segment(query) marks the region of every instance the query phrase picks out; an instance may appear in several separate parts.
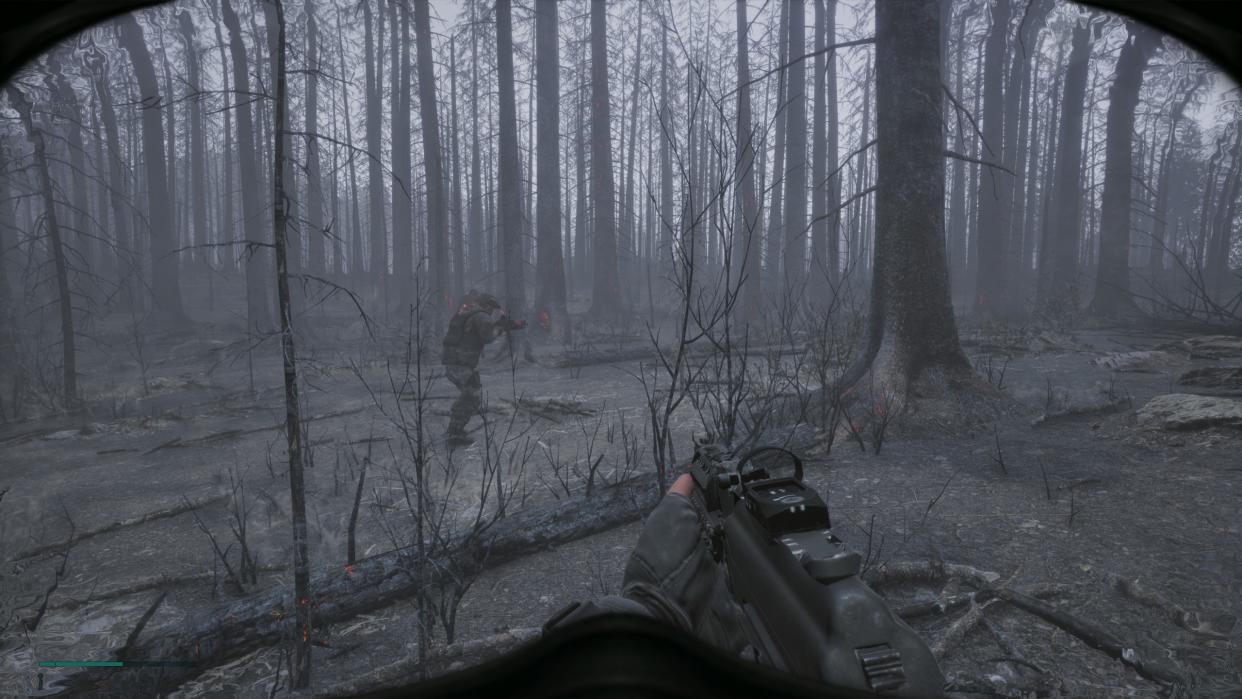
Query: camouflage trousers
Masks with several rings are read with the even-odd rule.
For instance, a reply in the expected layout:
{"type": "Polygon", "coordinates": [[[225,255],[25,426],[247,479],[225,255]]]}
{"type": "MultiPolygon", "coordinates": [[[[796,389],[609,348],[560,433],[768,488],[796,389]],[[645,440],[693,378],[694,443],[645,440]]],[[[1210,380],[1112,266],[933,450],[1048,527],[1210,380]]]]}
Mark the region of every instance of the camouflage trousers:
{"type": "Polygon", "coordinates": [[[476,368],[468,366],[456,365],[444,365],[446,378],[459,390],[459,395],[450,408],[450,420],[448,430],[449,436],[464,435],[466,425],[472,417],[477,414],[481,406],[481,382],[479,374],[476,368]]]}

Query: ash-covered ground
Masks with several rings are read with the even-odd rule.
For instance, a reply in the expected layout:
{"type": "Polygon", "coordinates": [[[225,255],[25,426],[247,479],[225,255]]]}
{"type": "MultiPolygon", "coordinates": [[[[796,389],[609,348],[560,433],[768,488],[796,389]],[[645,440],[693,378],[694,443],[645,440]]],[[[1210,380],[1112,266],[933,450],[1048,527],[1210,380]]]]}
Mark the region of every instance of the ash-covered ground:
{"type": "MultiPolygon", "coordinates": [[[[949,574],[909,582],[879,581],[882,571],[901,562],[959,564],[997,575],[994,586],[1024,592],[1120,641],[1130,657],[1176,670],[1191,696],[1237,696],[1242,690],[1242,627],[1235,623],[1242,594],[1239,498],[1242,390],[1226,369],[1242,365],[1242,339],[1204,340],[1186,332],[1106,328],[1060,332],[1012,329],[963,332],[963,342],[981,374],[1000,390],[996,420],[944,430],[905,428],[899,413],[876,449],[874,435],[840,427],[829,451],[824,431],[802,426],[791,443],[808,459],[808,480],[828,497],[836,532],[865,556],[869,577],[896,608],[941,597],[966,603],[908,619],[943,654],[943,669],[960,696],[1163,696],[1168,687],[1012,603],[977,593],[970,580],[949,574]],[[1205,405],[1144,406],[1164,394],[1212,395],[1219,401],[1205,405]]],[[[124,646],[200,628],[225,608],[271,590],[292,590],[282,375],[273,348],[220,341],[231,329],[206,323],[176,334],[154,333],[145,338],[145,362],[123,352],[84,369],[89,417],[50,416],[2,427],[4,603],[15,615],[0,640],[0,695],[85,693],[80,674],[113,671],[39,669],[38,661],[107,658],[124,646]],[[159,598],[138,639],[129,636],[159,598]]],[[[607,498],[608,483],[636,476],[653,478],[648,394],[637,378],[658,361],[637,323],[632,331],[579,343],[580,363],[535,339],[528,357],[496,349],[482,368],[489,425],[446,466],[440,441],[453,388],[442,379],[422,384],[429,491],[442,502],[447,531],[458,535],[504,500],[507,515],[582,496],[592,467],[593,497],[607,498]]],[[[312,570],[346,569],[351,516],[357,499],[355,555],[359,562],[414,542],[409,492],[410,434],[420,402],[402,378],[411,364],[402,327],[382,328],[374,341],[359,322],[325,318],[302,346],[312,570]]],[[[641,524],[632,522],[480,569],[460,599],[451,647],[441,622],[431,627],[428,654],[455,670],[523,640],[566,603],[615,591],[641,524]]],[[[375,609],[315,629],[314,692],[382,684],[410,674],[419,655],[415,598],[406,594],[375,609]]],[[[283,646],[269,643],[199,673],[175,689],[182,696],[268,696],[285,682],[283,646]]],[[[670,419],[682,463],[704,421],[689,399],[670,419]]],[[[431,339],[423,372],[437,371],[438,338],[431,339]]]]}

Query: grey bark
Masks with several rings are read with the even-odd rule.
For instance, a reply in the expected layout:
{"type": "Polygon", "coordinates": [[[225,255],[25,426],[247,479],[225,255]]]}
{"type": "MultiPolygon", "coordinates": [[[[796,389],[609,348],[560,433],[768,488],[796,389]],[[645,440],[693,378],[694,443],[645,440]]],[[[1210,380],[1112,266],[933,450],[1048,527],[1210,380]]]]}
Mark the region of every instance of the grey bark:
{"type": "MultiPolygon", "coordinates": [[[[155,306],[167,322],[182,323],[186,318],[181,299],[176,260],[171,254],[176,239],[169,202],[168,183],[160,110],[155,108],[142,109],[142,136],[151,231],[152,282],[155,306]]],[[[122,44],[129,54],[142,97],[141,103],[147,105],[162,105],[163,101],[141,27],[133,16],[126,16],[118,20],[122,44]]]]}
{"type": "Polygon", "coordinates": [[[1092,41],[1091,28],[1080,23],[1073,31],[1070,55],[1064,73],[1064,84],[1057,140],[1057,150],[1051,206],[1054,212],[1044,221],[1039,274],[1038,301],[1043,310],[1058,312],[1063,309],[1076,308],[1078,301],[1078,271],[1077,260],[1081,223],[1081,175],[1084,102],[1087,72],[1092,41]]]}
{"type": "Polygon", "coordinates": [[[537,145],[538,181],[536,223],[538,232],[537,259],[537,278],[535,308],[542,322],[543,314],[547,315],[549,329],[562,343],[568,344],[572,337],[570,321],[567,313],[564,266],[560,231],[561,187],[559,157],[560,105],[558,9],[556,3],[538,3],[535,7],[536,36],[535,41],[538,140],[537,145]]]}
{"type": "Polygon", "coordinates": [[[1160,34],[1134,23],[1129,29],[1130,37],[1123,46],[1118,59],[1113,83],[1109,90],[1109,106],[1106,126],[1104,179],[1101,200],[1099,253],[1096,282],[1092,310],[1097,315],[1109,316],[1135,309],[1134,302],[1130,294],[1130,272],[1129,268],[1133,165],[1132,160],[1132,141],[1135,114],[1146,64],[1160,44],[1160,34]]]}
{"type": "MultiPolygon", "coordinates": [[[[435,300],[432,306],[437,314],[453,308],[449,297],[451,264],[448,253],[449,225],[440,132],[437,95],[431,41],[430,14],[427,0],[418,0],[414,5],[414,12],[419,80],[419,93],[427,203],[427,235],[430,261],[431,282],[429,292],[435,300]]],[[[408,129],[408,114],[404,121],[408,129]]]]}
{"type": "Polygon", "coordinates": [[[941,129],[942,93],[938,7],[934,2],[909,3],[904,0],[876,0],[876,61],[877,169],[875,258],[866,353],[846,379],[859,379],[868,368],[880,390],[905,395],[912,383],[924,377],[944,377],[952,381],[967,379],[971,373],[959,341],[950,299],[944,244],[944,149],[941,129]]]}
{"type": "Polygon", "coordinates": [[[504,283],[504,304],[520,313],[526,309],[524,263],[522,249],[523,226],[522,222],[520,168],[518,152],[512,41],[511,0],[496,0],[497,76],[499,90],[499,161],[498,178],[499,213],[497,233],[502,250],[502,268],[504,283]]]}
{"type": "MultiPolygon", "coordinates": [[[[784,287],[787,292],[799,290],[805,278],[807,201],[806,192],[807,166],[806,141],[807,137],[805,79],[805,61],[796,61],[788,70],[789,100],[786,113],[787,163],[785,182],[784,253],[783,257],[784,287]]],[[[789,0],[788,4],[788,56],[795,57],[805,55],[805,8],[803,0],[789,0]]]]}
{"type": "Polygon", "coordinates": [[[605,0],[591,0],[591,118],[593,229],[592,250],[593,262],[592,297],[591,314],[597,318],[608,319],[616,317],[621,311],[623,298],[618,277],[614,178],[612,160],[611,124],[607,58],[607,6],[605,0]]]}
{"type": "MultiPolygon", "coordinates": [[[[1009,212],[1005,209],[1004,192],[1012,190],[1012,178],[1000,169],[988,168],[981,176],[978,190],[979,210],[974,245],[978,261],[974,311],[986,317],[998,317],[1004,314],[1004,300],[1006,291],[1005,266],[1009,212]]],[[[991,9],[991,23],[984,62],[982,125],[982,160],[998,163],[1003,157],[1003,125],[1004,119],[1003,82],[1010,13],[1010,0],[996,0],[991,9]]]]}

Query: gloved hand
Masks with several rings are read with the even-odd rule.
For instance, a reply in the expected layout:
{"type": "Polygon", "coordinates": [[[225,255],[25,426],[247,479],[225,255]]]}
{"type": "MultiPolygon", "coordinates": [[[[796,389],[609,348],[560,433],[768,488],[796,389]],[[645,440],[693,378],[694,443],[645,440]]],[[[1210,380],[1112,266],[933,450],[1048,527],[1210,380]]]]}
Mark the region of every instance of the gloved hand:
{"type": "Polygon", "coordinates": [[[741,611],[728,593],[725,568],[717,564],[710,554],[702,516],[688,496],[695,486],[691,476],[683,474],[674,483],[667,494],[648,517],[624,573],[622,595],[645,606],[652,614],[727,650],[738,652],[747,643],[742,631],[741,611]]]}
{"type": "Polygon", "coordinates": [[[512,329],[517,330],[522,329],[526,327],[526,322],[524,319],[520,319],[512,322],[512,329]]]}
{"type": "Polygon", "coordinates": [[[611,612],[636,613],[662,620],[730,652],[739,653],[747,642],[743,629],[742,612],[728,593],[725,568],[714,561],[709,551],[701,516],[688,497],[695,485],[690,475],[681,475],[648,517],[624,573],[621,595],[604,597],[577,607],[563,616],[554,618],[549,626],[611,612]]]}

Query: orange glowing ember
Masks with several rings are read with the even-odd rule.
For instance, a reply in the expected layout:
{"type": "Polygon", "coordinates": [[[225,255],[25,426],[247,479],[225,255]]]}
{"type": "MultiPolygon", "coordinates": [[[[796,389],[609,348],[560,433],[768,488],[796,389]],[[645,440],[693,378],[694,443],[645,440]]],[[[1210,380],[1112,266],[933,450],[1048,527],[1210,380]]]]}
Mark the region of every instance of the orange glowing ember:
{"type": "Polygon", "coordinates": [[[352,577],[356,570],[356,566],[352,564],[345,566],[345,571],[348,577],[352,577]]]}
{"type": "Polygon", "coordinates": [[[550,330],[551,324],[551,320],[549,315],[546,310],[541,310],[538,316],[538,321],[541,328],[546,331],[550,330]]]}

